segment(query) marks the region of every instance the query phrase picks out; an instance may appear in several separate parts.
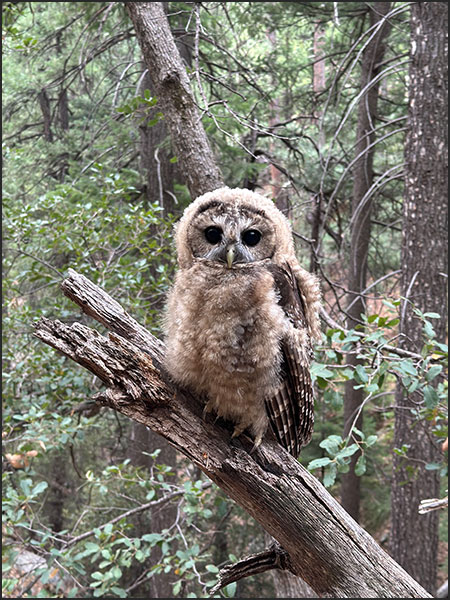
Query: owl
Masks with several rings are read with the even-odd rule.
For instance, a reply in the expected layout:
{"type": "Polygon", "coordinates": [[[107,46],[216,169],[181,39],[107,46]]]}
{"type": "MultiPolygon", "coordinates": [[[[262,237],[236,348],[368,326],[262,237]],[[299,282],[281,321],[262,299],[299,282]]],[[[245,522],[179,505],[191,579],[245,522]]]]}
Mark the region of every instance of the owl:
{"type": "Polygon", "coordinates": [[[183,388],[189,389],[205,400],[205,411],[234,423],[233,438],[246,430],[254,440],[254,449],[260,444],[268,428],[272,429],[280,444],[296,457],[310,439],[313,426],[313,395],[309,366],[312,350],[312,341],[320,336],[319,318],[320,294],[317,278],[301,267],[296,259],[291,229],[288,221],[270,199],[246,189],[231,189],[225,187],[203,195],[188,206],[176,227],[175,237],[179,266],[172,289],[169,293],[165,318],[166,352],[165,366],[172,379],[183,388]]]}

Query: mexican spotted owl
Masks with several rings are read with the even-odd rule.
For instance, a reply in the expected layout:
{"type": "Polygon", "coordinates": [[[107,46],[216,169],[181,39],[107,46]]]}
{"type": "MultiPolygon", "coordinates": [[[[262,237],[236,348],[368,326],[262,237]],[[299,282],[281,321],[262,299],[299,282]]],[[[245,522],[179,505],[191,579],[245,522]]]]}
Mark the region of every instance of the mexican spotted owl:
{"type": "Polygon", "coordinates": [[[309,366],[312,340],[320,335],[318,313],[320,294],[317,279],[301,267],[296,259],[291,229],[288,221],[269,199],[245,189],[221,188],[200,197],[187,207],[176,229],[176,243],[179,267],[168,301],[166,319],[166,367],[174,381],[205,399],[205,410],[234,423],[233,437],[247,429],[258,447],[268,427],[272,428],[280,444],[297,458],[301,447],[309,442],[313,426],[313,395],[309,366]]]}

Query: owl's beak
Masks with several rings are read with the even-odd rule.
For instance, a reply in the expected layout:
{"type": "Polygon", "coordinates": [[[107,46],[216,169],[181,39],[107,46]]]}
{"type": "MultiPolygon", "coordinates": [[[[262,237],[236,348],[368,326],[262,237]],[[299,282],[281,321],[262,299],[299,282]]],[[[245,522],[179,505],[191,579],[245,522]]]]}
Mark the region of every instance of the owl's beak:
{"type": "Polygon", "coordinates": [[[226,256],[227,265],[229,269],[231,269],[234,261],[236,252],[235,251],[235,247],[234,245],[230,245],[227,249],[226,256]]]}

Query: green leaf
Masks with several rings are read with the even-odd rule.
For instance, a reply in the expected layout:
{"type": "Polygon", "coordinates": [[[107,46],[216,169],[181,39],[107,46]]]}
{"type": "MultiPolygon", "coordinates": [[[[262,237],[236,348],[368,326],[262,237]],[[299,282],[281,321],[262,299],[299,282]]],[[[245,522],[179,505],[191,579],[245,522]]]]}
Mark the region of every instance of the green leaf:
{"type": "Polygon", "coordinates": [[[121,579],[120,578],[122,575],[122,571],[119,566],[115,566],[112,571],[113,576],[117,579],[121,579]]]}
{"type": "Polygon", "coordinates": [[[433,470],[438,470],[441,468],[442,464],[436,463],[428,463],[425,465],[425,469],[430,471],[433,470]]]}
{"type": "Polygon", "coordinates": [[[232,582],[223,588],[222,591],[227,598],[232,598],[235,596],[236,590],[237,585],[236,582],[232,582]]]}
{"type": "Polygon", "coordinates": [[[439,402],[439,397],[435,389],[431,386],[428,386],[424,388],[424,396],[425,404],[428,409],[432,409],[436,407],[439,402]]]}
{"type": "Polygon", "coordinates": [[[206,570],[212,573],[218,573],[219,571],[218,567],[214,565],[210,564],[208,565],[206,565],[206,570]]]}
{"type": "Polygon", "coordinates": [[[314,362],[311,366],[310,373],[311,371],[311,377],[314,379],[320,377],[324,379],[329,378],[333,378],[334,374],[331,370],[326,367],[326,365],[314,362]]]}
{"type": "Polygon", "coordinates": [[[409,375],[417,378],[417,371],[411,359],[405,359],[394,364],[392,368],[402,375],[409,375]]]}
{"type": "Polygon", "coordinates": [[[173,592],[174,596],[177,596],[179,594],[181,587],[182,581],[180,580],[173,584],[173,592]]]}
{"type": "Polygon", "coordinates": [[[443,368],[442,365],[433,365],[426,373],[426,377],[427,381],[431,381],[440,374],[443,368]]]}
{"type": "Polygon", "coordinates": [[[337,471],[337,467],[336,463],[331,463],[325,470],[324,474],[323,483],[324,487],[329,487],[333,485],[336,479],[337,471]]]}
{"type": "Polygon", "coordinates": [[[315,459],[310,462],[307,467],[308,470],[312,470],[318,468],[323,467],[327,465],[332,461],[329,457],[324,457],[322,458],[315,459]]]}
{"type": "Polygon", "coordinates": [[[97,544],[93,542],[86,542],[85,545],[85,549],[83,553],[86,556],[94,553],[99,551],[101,547],[97,544]]]}
{"type": "Polygon", "coordinates": [[[319,446],[325,449],[329,454],[333,456],[339,451],[339,447],[343,442],[341,436],[335,435],[330,435],[319,443],[319,446]]]}
{"type": "Polygon", "coordinates": [[[355,426],[353,426],[352,430],[352,434],[356,434],[362,439],[360,440],[365,440],[365,434],[361,431],[355,426]]]}
{"type": "Polygon", "coordinates": [[[345,458],[351,456],[356,453],[359,449],[359,448],[358,444],[354,443],[344,448],[339,452],[336,454],[336,458],[339,459],[345,458]]]}
{"type": "Polygon", "coordinates": [[[35,495],[39,494],[40,493],[45,490],[48,486],[48,483],[45,481],[40,481],[33,489],[32,494],[35,495]]]}
{"type": "Polygon", "coordinates": [[[396,318],[389,321],[385,324],[385,327],[391,327],[391,328],[396,326],[400,321],[400,319],[398,318],[396,318]]]}
{"type": "Polygon", "coordinates": [[[319,388],[322,389],[327,389],[329,385],[329,382],[325,379],[319,376],[316,381],[319,388]]]}
{"type": "Polygon", "coordinates": [[[436,333],[431,323],[427,321],[425,321],[423,329],[424,333],[424,334],[427,338],[431,338],[431,339],[436,337],[436,333]]]}
{"type": "Polygon", "coordinates": [[[366,469],[366,464],[365,455],[361,455],[358,459],[355,465],[355,473],[357,476],[361,476],[365,473],[366,469]]]}
{"type": "Polygon", "coordinates": [[[377,442],[378,436],[376,435],[371,435],[369,436],[368,436],[365,442],[368,445],[366,446],[371,446],[377,442]]]}
{"type": "Polygon", "coordinates": [[[152,546],[161,541],[165,538],[164,537],[163,535],[159,533],[153,533],[149,534],[145,534],[140,538],[144,541],[149,542],[152,546]]]}
{"type": "Polygon", "coordinates": [[[362,365],[357,365],[355,369],[355,372],[359,381],[363,383],[367,383],[369,379],[369,378],[365,369],[362,365]]]}

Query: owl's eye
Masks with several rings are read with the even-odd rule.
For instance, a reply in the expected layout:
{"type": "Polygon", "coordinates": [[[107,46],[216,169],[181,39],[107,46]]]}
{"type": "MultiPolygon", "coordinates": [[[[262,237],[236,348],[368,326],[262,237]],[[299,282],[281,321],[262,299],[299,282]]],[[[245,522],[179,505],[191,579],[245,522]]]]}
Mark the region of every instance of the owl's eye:
{"type": "Polygon", "coordinates": [[[252,247],[257,245],[261,239],[261,233],[257,230],[253,229],[249,229],[249,230],[244,231],[242,235],[242,240],[245,245],[248,246],[252,247]]]}
{"type": "Polygon", "coordinates": [[[205,229],[204,234],[206,239],[210,244],[214,244],[214,245],[220,242],[222,238],[222,231],[219,227],[210,226],[205,229]]]}

